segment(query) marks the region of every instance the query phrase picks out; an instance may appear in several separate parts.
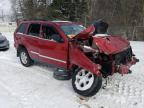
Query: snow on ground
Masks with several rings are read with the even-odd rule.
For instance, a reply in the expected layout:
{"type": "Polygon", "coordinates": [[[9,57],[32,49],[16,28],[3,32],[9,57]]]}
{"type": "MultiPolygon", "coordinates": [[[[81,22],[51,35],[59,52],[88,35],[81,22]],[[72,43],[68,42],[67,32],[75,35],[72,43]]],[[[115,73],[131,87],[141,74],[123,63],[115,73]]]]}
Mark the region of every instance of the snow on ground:
{"type": "Polygon", "coordinates": [[[0,108],[143,108],[144,106],[144,49],[144,42],[130,42],[136,55],[140,60],[140,62],[134,66],[132,68],[133,73],[128,75],[123,76],[119,74],[114,75],[109,78],[109,83],[106,89],[102,89],[94,96],[90,98],[83,98],[77,95],[73,90],[71,85],[71,81],[59,81],[53,78],[53,73],[54,67],[47,65],[43,63],[36,63],[32,66],[27,68],[21,65],[20,61],[16,56],[16,52],[13,46],[13,33],[4,33],[10,41],[11,46],[9,50],[0,52],[0,108]]]}

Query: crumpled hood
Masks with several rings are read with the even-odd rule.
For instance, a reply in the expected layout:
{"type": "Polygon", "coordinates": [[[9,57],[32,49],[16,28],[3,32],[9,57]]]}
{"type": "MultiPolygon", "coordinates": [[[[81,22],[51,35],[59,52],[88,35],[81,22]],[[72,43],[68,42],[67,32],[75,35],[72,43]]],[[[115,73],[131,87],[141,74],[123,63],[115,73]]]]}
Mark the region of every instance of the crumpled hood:
{"type": "Polygon", "coordinates": [[[90,26],[78,34],[73,38],[76,38],[81,40],[85,40],[88,39],[91,35],[92,37],[92,35],[95,30],[94,26],[90,26]]]}
{"type": "Polygon", "coordinates": [[[94,25],[90,26],[86,29],[80,33],[76,36],[75,37],[75,38],[83,40],[85,40],[90,39],[88,38],[92,36],[93,38],[93,42],[98,46],[98,48],[106,54],[114,54],[122,51],[128,48],[129,46],[130,48],[130,44],[129,41],[128,41],[125,39],[119,36],[115,36],[104,34],[98,34],[94,36],[93,37],[92,34],[95,30],[94,26],[92,26],[94,25]]]}
{"type": "Polygon", "coordinates": [[[94,44],[95,43],[98,48],[106,54],[114,54],[122,51],[128,48],[129,46],[130,48],[130,44],[129,41],[128,41],[125,39],[119,36],[94,36],[93,39],[94,44]]]}

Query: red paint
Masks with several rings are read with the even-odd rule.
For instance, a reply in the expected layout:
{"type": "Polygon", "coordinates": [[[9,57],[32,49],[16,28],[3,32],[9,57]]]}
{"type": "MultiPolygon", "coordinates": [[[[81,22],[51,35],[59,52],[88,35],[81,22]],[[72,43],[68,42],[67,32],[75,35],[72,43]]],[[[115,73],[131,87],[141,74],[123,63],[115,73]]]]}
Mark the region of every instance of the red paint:
{"type": "Polygon", "coordinates": [[[95,29],[94,26],[89,26],[89,27],[84,30],[85,31],[80,32],[77,36],[78,39],[84,39],[82,40],[88,39],[91,35],[92,37],[92,33],[93,33],[95,29]]]}
{"type": "Polygon", "coordinates": [[[124,49],[129,47],[130,46],[129,42],[118,36],[108,36],[102,37],[104,36],[100,37],[102,36],[98,37],[94,37],[94,41],[97,45],[101,51],[105,52],[107,54],[112,54],[117,53],[124,50],[124,49]]]}
{"type": "Polygon", "coordinates": [[[100,74],[99,68],[100,70],[100,65],[98,64],[93,63],[90,59],[87,59],[89,58],[85,56],[85,55],[78,47],[71,45],[70,54],[70,63],[73,64],[77,65],[78,66],[83,67],[88,70],[92,72],[93,72],[98,75],[99,74],[100,74]]]}
{"type": "MultiPolygon", "coordinates": [[[[14,46],[15,46],[17,50],[20,45],[21,45],[25,47],[28,51],[31,58],[35,60],[42,61],[48,63],[53,64],[59,67],[67,69],[71,69],[73,65],[76,65],[83,68],[88,70],[94,73],[95,74],[99,75],[101,74],[100,70],[102,65],[94,63],[93,61],[88,58],[82,50],[82,46],[75,41],[69,41],[66,35],[62,30],[60,27],[62,25],[68,25],[75,24],[77,23],[67,22],[60,22],[40,21],[25,21],[21,23],[26,23],[29,25],[32,23],[46,24],[54,27],[61,37],[63,38],[64,42],[62,43],[60,43],[52,41],[45,39],[43,39],[42,32],[42,28],[41,28],[39,37],[35,37],[33,36],[27,35],[28,31],[28,28],[26,29],[25,34],[18,33],[17,30],[18,30],[17,28],[14,34],[14,46]]],[[[93,42],[97,45],[101,53],[106,53],[104,54],[111,55],[120,52],[130,47],[130,45],[128,41],[120,37],[116,36],[94,36],[93,38],[93,42]]],[[[91,36],[95,29],[92,25],[85,30],[77,35],[77,39],[87,40],[91,36]]],[[[127,63],[127,64],[120,67],[119,72],[123,74],[127,72],[131,66],[135,64],[138,61],[134,60],[133,60],[129,63],[127,63]]],[[[116,70],[117,66],[115,65],[115,61],[113,61],[112,64],[112,75],[116,70]]],[[[102,63],[102,58],[99,57],[100,63],[102,63]]]]}

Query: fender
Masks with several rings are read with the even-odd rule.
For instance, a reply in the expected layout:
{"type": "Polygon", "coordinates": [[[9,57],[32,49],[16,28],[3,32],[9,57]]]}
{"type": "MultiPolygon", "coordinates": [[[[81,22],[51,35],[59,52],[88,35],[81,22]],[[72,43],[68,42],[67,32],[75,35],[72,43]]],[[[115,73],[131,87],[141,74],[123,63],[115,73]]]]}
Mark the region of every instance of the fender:
{"type": "Polygon", "coordinates": [[[92,72],[93,73],[99,76],[101,75],[100,68],[101,70],[101,66],[98,64],[96,64],[93,62],[87,57],[85,55],[79,48],[72,46],[71,45],[70,52],[70,64],[73,64],[85,69],[92,72]]]}

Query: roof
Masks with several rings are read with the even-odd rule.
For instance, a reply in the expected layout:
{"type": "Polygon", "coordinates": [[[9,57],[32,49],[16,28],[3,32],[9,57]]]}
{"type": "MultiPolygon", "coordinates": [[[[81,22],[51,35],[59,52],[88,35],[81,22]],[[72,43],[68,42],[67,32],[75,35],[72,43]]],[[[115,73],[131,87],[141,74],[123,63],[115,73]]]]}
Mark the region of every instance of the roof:
{"type": "Polygon", "coordinates": [[[56,20],[54,21],[40,20],[27,20],[25,21],[21,21],[27,23],[34,22],[40,23],[38,22],[43,23],[48,23],[55,24],[61,26],[62,25],[66,25],[79,24],[77,25],[81,24],[79,23],[68,21],[60,21],[56,20]]]}

